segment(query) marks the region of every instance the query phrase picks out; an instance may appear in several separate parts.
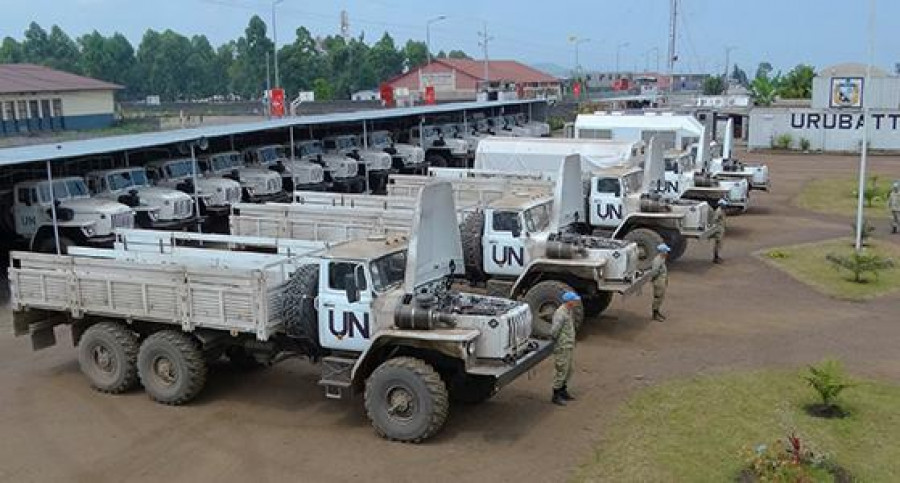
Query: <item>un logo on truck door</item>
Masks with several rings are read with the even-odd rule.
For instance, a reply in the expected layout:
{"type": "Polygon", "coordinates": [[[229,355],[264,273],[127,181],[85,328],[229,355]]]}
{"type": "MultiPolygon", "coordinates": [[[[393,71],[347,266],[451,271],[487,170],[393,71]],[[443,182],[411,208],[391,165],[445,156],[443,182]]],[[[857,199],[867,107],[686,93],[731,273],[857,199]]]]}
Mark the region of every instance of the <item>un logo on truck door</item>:
{"type": "Polygon", "coordinates": [[[601,220],[616,219],[622,219],[623,208],[621,205],[617,205],[610,203],[604,204],[597,204],[597,215],[601,220]]]}
{"type": "Polygon", "coordinates": [[[343,340],[345,337],[354,338],[358,336],[366,339],[370,339],[370,317],[368,312],[364,312],[362,322],[358,319],[356,313],[352,311],[343,312],[339,324],[336,323],[334,310],[329,310],[328,316],[329,330],[338,340],[343,340]]]}
{"type": "Polygon", "coordinates": [[[506,246],[500,247],[497,245],[492,246],[492,260],[499,266],[511,265],[524,266],[524,247],[518,247],[518,249],[506,246]]]}

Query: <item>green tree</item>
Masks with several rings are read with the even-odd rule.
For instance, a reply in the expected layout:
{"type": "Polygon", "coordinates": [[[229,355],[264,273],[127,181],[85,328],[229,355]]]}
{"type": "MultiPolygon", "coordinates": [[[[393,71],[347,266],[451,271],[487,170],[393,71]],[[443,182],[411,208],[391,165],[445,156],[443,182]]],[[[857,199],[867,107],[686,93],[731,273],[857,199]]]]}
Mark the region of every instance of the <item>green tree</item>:
{"type": "Polygon", "coordinates": [[[448,58],[455,59],[467,59],[471,60],[471,57],[467,55],[464,51],[460,50],[451,50],[447,55],[448,58]]]}
{"type": "Polygon", "coordinates": [[[135,52],[129,41],[121,33],[116,33],[111,37],[106,37],[96,31],[78,38],[77,43],[81,49],[80,69],[83,74],[91,77],[126,86],[126,94],[133,94],[136,87],[132,84],[135,80],[134,72],[135,64],[135,52]]]}
{"type": "MultiPolygon", "coordinates": [[[[397,50],[393,39],[389,34],[385,32],[379,41],[374,44],[368,50],[367,62],[371,68],[371,70],[374,75],[375,84],[395,76],[403,71],[404,61],[404,57],[403,53],[397,50]]],[[[374,87],[373,83],[367,83],[359,86],[360,88],[369,87],[374,87]]]]}
{"type": "Polygon", "coordinates": [[[49,57],[43,62],[49,67],[69,72],[80,73],[79,62],[81,54],[77,44],[59,27],[54,25],[51,30],[48,40],[49,57]]]}
{"type": "Polygon", "coordinates": [[[142,94],[154,94],[162,96],[166,100],[173,101],[190,97],[192,80],[196,72],[193,66],[187,65],[190,61],[192,50],[192,45],[190,39],[170,30],[160,33],[150,29],[145,34],[138,48],[136,59],[136,69],[139,81],[137,86],[142,94]]]}
{"type": "Polygon", "coordinates": [[[426,43],[410,39],[407,42],[403,50],[403,54],[405,58],[405,64],[407,69],[411,70],[426,64],[428,56],[428,51],[426,43]]]}
{"type": "Polygon", "coordinates": [[[320,101],[332,100],[334,97],[334,91],[330,83],[326,79],[322,78],[318,78],[313,81],[313,90],[315,94],[315,100],[320,101]]]}
{"type": "Polygon", "coordinates": [[[773,79],[768,77],[766,74],[761,76],[757,76],[750,84],[750,94],[754,104],[758,106],[770,106],[774,103],[776,96],[776,86],[778,81],[778,77],[773,79]]]}
{"type": "Polygon", "coordinates": [[[272,55],[273,49],[273,41],[267,37],[267,26],[259,16],[254,15],[250,20],[243,36],[236,41],[235,48],[235,59],[231,66],[229,71],[234,90],[246,98],[257,98],[261,96],[266,86],[266,54],[272,55]]]}
{"type": "Polygon", "coordinates": [[[22,45],[13,38],[6,36],[0,44],[0,63],[20,63],[24,61],[24,54],[22,45]]]}
{"type": "Polygon", "coordinates": [[[294,42],[281,48],[278,53],[281,72],[281,78],[286,91],[292,94],[300,91],[304,91],[313,89],[314,80],[321,78],[327,74],[326,61],[319,51],[315,40],[309,30],[304,27],[296,29],[296,38],[294,42]]]}
{"type": "Polygon", "coordinates": [[[233,65],[235,61],[236,49],[236,41],[231,41],[218,47],[216,54],[215,74],[216,78],[216,92],[225,95],[234,93],[234,89],[232,80],[230,74],[233,65]]]}
{"type": "Polygon", "coordinates": [[[710,76],[703,80],[703,95],[720,95],[725,92],[726,82],[724,74],[717,76],[710,76]]]}
{"type": "Polygon", "coordinates": [[[794,99],[810,99],[812,95],[812,85],[815,75],[815,68],[809,65],[800,64],[786,74],[781,80],[778,85],[778,93],[780,97],[794,99]]]}
{"type": "Polygon", "coordinates": [[[186,96],[194,99],[208,97],[221,91],[221,84],[215,76],[219,73],[217,66],[218,59],[215,50],[204,35],[195,35],[190,40],[189,54],[184,63],[183,73],[186,77],[184,88],[186,96]]]}
{"type": "Polygon", "coordinates": [[[436,58],[445,59],[447,58],[447,54],[445,51],[441,50],[435,56],[436,58]]]}
{"type": "Polygon", "coordinates": [[[35,22],[31,22],[28,28],[25,32],[22,47],[24,61],[39,64],[43,64],[50,56],[50,46],[47,32],[35,22]]]}
{"type": "Polygon", "coordinates": [[[754,78],[769,77],[774,70],[772,65],[768,62],[764,61],[759,63],[754,78]]]}
{"type": "Polygon", "coordinates": [[[736,82],[740,85],[744,87],[749,87],[750,83],[749,79],[745,71],[735,64],[729,78],[736,82]]]}

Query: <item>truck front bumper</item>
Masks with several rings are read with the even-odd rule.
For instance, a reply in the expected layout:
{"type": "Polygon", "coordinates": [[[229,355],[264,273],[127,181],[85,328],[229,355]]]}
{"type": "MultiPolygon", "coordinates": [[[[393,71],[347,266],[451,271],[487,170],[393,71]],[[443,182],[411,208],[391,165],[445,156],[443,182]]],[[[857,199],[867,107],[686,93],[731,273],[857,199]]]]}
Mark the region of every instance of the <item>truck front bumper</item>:
{"type": "Polygon", "coordinates": [[[311,191],[320,192],[327,191],[331,188],[331,184],[324,181],[318,183],[308,184],[299,185],[295,187],[295,191],[311,191]]]}
{"type": "Polygon", "coordinates": [[[290,195],[283,191],[278,191],[280,192],[261,194],[251,194],[247,193],[246,197],[248,202],[255,203],[278,202],[290,202],[290,195]]]}
{"type": "Polygon", "coordinates": [[[143,217],[145,219],[136,219],[136,224],[143,228],[159,230],[163,230],[178,231],[182,229],[192,227],[205,221],[205,217],[197,216],[191,216],[183,219],[159,220],[150,220],[149,218],[143,217]]]}
{"type": "Polygon", "coordinates": [[[635,279],[631,281],[627,280],[611,280],[600,285],[597,286],[600,291],[613,292],[623,295],[629,295],[636,292],[651,279],[649,271],[638,271],[635,279]]]}
{"type": "Polygon", "coordinates": [[[704,240],[708,239],[719,230],[719,225],[710,225],[704,229],[682,228],[680,231],[681,235],[687,238],[691,238],[700,240],[704,240]]]}
{"type": "Polygon", "coordinates": [[[498,389],[508,384],[526,372],[551,355],[553,348],[553,341],[532,339],[529,343],[534,345],[534,349],[521,356],[513,363],[508,363],[500,361],[479,361],[467,367],[466,372],[471,375],[485,376],[493,378],[498,389]]]}

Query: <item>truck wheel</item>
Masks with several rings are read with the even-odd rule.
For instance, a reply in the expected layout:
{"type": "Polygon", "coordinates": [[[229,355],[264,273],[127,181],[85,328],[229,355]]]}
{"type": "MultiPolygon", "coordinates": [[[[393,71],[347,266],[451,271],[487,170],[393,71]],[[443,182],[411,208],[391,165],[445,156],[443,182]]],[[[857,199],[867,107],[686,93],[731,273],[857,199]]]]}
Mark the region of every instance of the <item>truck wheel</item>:
{"type": "Polygon", "coordinates": [[[612,301],[613,297],[613,292],[599,292],[597,295],[583,298],[583,303],[585,315],[592,318],[596,317],[603,313],[608,308],[612,301]]]}
{"type": "MultiPolygon", "coordinates": [[[[41,253],[56,254],[56,245],[54,236],[52,235],[41,240],[35,245],[35,251],[41,253]]],[[[72,240],[64,236],[60,236],[59,241],[60,253],[64,255],[67,254],[69,248],[76,245],[72,240]]]]}
{"type": "Polygon", "coordinates": [[[449,401],[447,388],[437,371],[423,360],[411,357],[395,357],[384,362],[370,375],[366,383],[365,394],[365,406],[367,414],[377,434],[387,439],[405,442],[418,443],[434,435],[445,423],[449,410],[449,401]]]}
{"type": "Polygon", "coordinates": [[[163,330],[150,335],[142,344],[138,353],[137,366],[141,382],[150,398],[161,403],[171,405],[181,405],[194,399],[204,386],[207,373],[207,365],[202,351],[195,340],[187,334],[173,330],[163,330]]]}
{"type": "Polygon", "coordinates": [[[679,234],[672,240],[670,245],[672,249],[669,255],[669,260],[674,262],[682,257],[686,251],[687,246],[688,242],[687,238],[679,234]]]}
{"type": "Polygon", "coordinates": [[[426,164],[430,167],[442,168],[448,166],[448,161],[446,157],[440,153],[432,152],[426,154],[425,160],[426,164]]]}
{"type": "Polygon", "coordinates": [[[133,388],[138,382],[138,375],[136,363],[139,349],[139,343],[137,335],[123,326],[113,322],[101,322],[91,326],[83,333],[78,346],[78,360],[81,371],[88,379],[92,387],[98,391],[113,394],[119,394],[133,388]]]}
{"type": "MultiPolygon", "coordinates": [[[[524,301],[530,306],[533,316],[533,327],[535,335],[546,338],[551,337],[552,315],[561,304],[562,294],[568,291],[575,291],[572,287],[565,283],[553,280],[547,280],[539,283],[530,288],[523,297],[524,301]]],[[[580,301],[575,308],[573,320],[576,333],[580,328],[584,319],[584,305],[580,301]]]]}
{"type": "Polygon", "coordinates": [[[451,386],[450,391],[450,396],[453,401],[465,404],[479,404],[491,398],[497,391],[495,382],[492,378],[486,377],[464,375],[456,379],[451,386]]]}
{"type": "Polygon", "coordinates": [[[485,219],[484,212],[476,211],[466,217],[460,229],[465,269],[466,273],[470,280],[477,282],[487,278],[483,267],[483,248],[482,244],[485,219]]]}
{"type": "Polygon", "coordinates": [[[655,231],[647,228],[637,228],[627,233],[622,239],[634,242],[637,244],[639,255],[638,268],[642,270],[649,269],[657,252],[657,246],[664,242],[662,236],[655,231]]]}
{"type": "Polygon", "coordinates": [[[317,347],[319,346],[318,315],[315,304],[315,299],[318,293],[319,269],[318,265],[302,265],[293,273],[286,286],[281,299],[282,320],[284,321],[286,334],[291,338],[309,340],[317,347]]]}

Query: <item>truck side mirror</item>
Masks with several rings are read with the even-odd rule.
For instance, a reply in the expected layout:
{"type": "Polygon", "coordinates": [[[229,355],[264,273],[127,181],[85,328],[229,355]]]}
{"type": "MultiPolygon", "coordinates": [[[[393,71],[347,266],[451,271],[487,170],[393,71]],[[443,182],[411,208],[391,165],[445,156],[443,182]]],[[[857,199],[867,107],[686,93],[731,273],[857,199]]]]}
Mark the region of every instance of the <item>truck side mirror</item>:
{"type": "Polygon", "coordinates": [[[360,298],[360,294],[359,287],[355,273],[349,273],[344,276],[344,284],[346,296],[349,303],[356,303],[360,298]]]}
{"type": "Polygon", "coordinates": [[[521,235],[522,231],[520,226],[516,225],[517,226],[513,226],[511,231],[514,238],[519,238],[521,235]]]}

